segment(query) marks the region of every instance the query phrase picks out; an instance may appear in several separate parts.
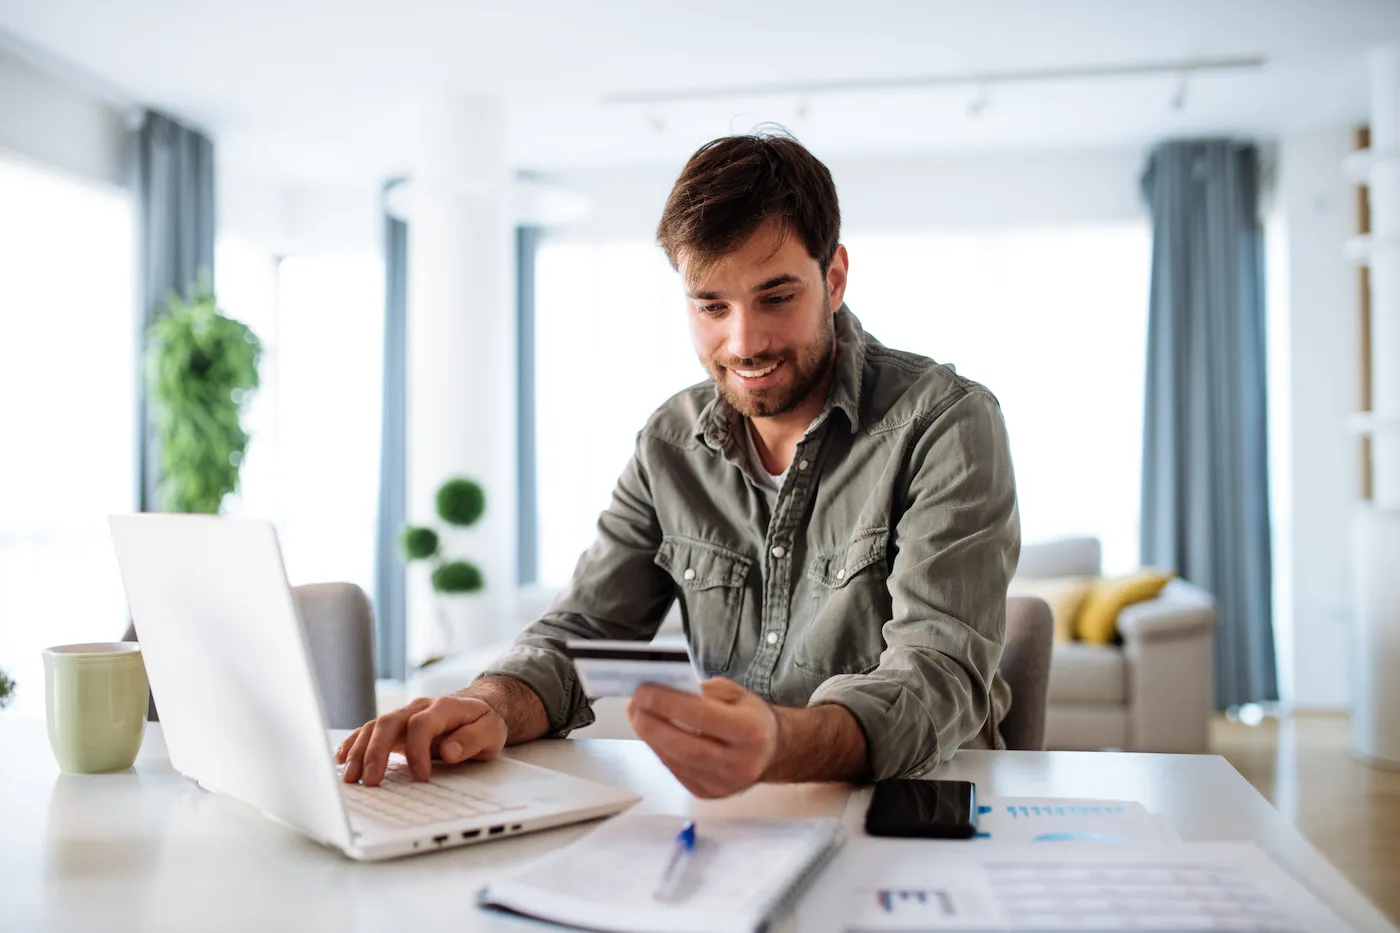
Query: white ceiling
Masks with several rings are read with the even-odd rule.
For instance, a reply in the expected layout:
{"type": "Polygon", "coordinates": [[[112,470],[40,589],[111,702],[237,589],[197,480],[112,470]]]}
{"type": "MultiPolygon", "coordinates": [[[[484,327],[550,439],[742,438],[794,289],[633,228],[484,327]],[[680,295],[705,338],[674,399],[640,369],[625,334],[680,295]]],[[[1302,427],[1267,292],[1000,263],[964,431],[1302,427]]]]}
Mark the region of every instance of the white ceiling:
{"type": "Polygon", "coordinates": [[[487,95],[509,103],[511,151],[520,166],[549,169],[586,164],[678,162],[704,139],[773,119],[785,124],[822,155],[855,155],[1022,146],[1137,145],[1168,135],[1211,133],[1265,135],[1365,118],[1365,49],[1400,38],[1400,0],[865,0],[861,2],[754,0],[586,0],[0,0],[0,26],[20,43],[136,101],[149,103],[202,125],[218,139],[223,162],[286,178],[375,179],[407,168],[413,104],[427,95],[487,95]],[[990,85],[982,112],[971,114],[979,86],[779,94],[648,105],[607,103],[609,96],[639,91],[720,89],[775,82],[784,84],[1101,66],[1228,56],[1263,56],[1267,65],[1257,70],[1192,76],[1180,111],[1170,105],[1181,81],[1175,74],[990,85]]]}

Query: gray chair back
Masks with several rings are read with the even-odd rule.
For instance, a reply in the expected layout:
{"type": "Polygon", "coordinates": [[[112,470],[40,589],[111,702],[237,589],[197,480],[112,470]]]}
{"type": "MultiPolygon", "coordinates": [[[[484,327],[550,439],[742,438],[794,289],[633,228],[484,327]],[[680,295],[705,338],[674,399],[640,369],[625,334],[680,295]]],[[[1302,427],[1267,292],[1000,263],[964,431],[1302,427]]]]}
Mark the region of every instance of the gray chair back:
{"type": "Polygon", "coordinates": [[[1038,597],[1010,597],[1007,601],[1005,643],[999,670],[1011,689],[1012,697],[1011,706],[999,729],[1008,749],[1040,750],[1044,748],[1049,676],[1053,637],[1053,622],[1050,606],[1038,597]]]}
{"type": "Polygon", "coordinates": [[[307,635],[308,645],[330,728],[346,729],[359,727],[376,716],[373,609],[363,590],[352,583],[320,583],[293,587],[293,595],[307,635]]]}
{"type": "MultiPolygon", "coordinates": [[[[307,634],[311,658],[324,703],[330,728],[357,728],[377,715],[374,672],[374,624],[371,604],[360,587],[349,583],[323,583],[293,587],[293,597],[307,634]]],[[[153,692],[148,703],[148,720],[159,721],[153,692]]],[[[128,626],[122,641],[139,641],[133,622],[128,626]]]]}

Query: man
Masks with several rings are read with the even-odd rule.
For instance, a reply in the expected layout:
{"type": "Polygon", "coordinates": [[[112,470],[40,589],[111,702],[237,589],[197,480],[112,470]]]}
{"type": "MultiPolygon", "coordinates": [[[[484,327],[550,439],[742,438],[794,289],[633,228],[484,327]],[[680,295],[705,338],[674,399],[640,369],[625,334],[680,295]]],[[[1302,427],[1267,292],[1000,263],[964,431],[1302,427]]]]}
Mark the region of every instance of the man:
{"type": "Polygon", "coordinates": [[[687,163],[665,206],[657,237],[685,284],[694,346],[711,379],[670,399],[649,419],[568,590],[489,672],[452,698],[419,699],[360,728],[339,749],[346,782],[379,783],[391,750],[403,751],[415,778],[427,779],[434,753],[448,763],[494,757],[504,745],[565,734],[594,720],[561,644],[567,638],[651,639],[675,597],[680,599],[691,655],[707,678],[698,697],[650,685],[638,689],[626,708],[630,723],[686,788],[700,797],[726,796],[761,781],[859,780],[921,775],[964,745],[995,748],[1010,692],[995,673],[1003,645],[1006,588],[1019,554],[1019,521],[1007,438],[998,404],[988,390],[921,356],[888,349],[866,333],[843,303],[848,271],[835,188],[827,168],[789,136],[766,134],[721,138],[702,147],[687,163]]]}

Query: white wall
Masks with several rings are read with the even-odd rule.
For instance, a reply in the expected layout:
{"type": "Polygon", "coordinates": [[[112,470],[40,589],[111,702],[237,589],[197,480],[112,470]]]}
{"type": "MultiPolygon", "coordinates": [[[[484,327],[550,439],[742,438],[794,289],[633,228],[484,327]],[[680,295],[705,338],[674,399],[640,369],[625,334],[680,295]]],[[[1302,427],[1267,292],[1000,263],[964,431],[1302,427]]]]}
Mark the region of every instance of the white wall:
{"type": "Polygon", "coordinates": [[[1343,423],[1357,408],[1359,395],[1356,272],[1343,256],[1343,242],[1356,231],[1355,190],[1342,175],[1341,161],[1352,150],[1352,128],[1338,127],[1282,137],[1279,146],[1273,246],[1284,266],[1272,280],[1288,292],[1269,298],[1269,318],[1271,348],[1284,357],[1273,362],[1271,466],[1276,475],[1273,509],[1280,676],[1282,700],[1296,708],[1348,707],[1353,608],[1351,574],[1351,508],[1359,493],[1358,445],[1343,423]]]}
{"type": "Polygon", "coordinates": [[[44,69],[6,49],[0,47],[0,147],[31,159],[87,177],[118,184],[124,184],[124,149],[127,130],[124,108],[51,75],[44,69]]]}
{"type": "MultiPolygon", "coordinates": [[[[1139,180],[1146,154],[1138,147],[1083,150],[1005,151],[982,153],[952,153],[903,158],[831,159],[827,162],[837,186],[846,231],[905,227],[1103,223],[1143,217],[1145,212],[1139,196],[1139,180]]],[[[581,170],[554,178],[558,183],[584,194],[593,204],[588,218],[552,232],[563,238],[596,239],[649,239],[653,234],[667,195],[682,163],[644,168],[581,170]]]]}
{"type": "Polygon", "coordinates": [[[217,167],[218,234],[228,234],[265,247],[273,254],[316,253],[378,253],[382,248],[383,223],[378,188],[372,184],[315,186],[272,179],[238,168],[217,167]]]}

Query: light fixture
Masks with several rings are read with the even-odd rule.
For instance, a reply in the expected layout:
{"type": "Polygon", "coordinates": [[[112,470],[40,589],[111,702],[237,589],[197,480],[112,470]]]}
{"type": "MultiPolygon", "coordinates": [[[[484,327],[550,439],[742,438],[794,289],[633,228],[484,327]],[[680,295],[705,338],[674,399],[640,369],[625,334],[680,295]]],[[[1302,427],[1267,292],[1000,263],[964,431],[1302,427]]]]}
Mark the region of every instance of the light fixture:
{"type": "Polygon", "coordinates": [[[785,96],[789,98],[810,98],[817,94],[978,86],[1036,84],[1051,82],[1095,80],[1120,80],[1159,75],[1187,76],[1202,73],[1249,72],[1262,70],[1268,62],[1262,54],[1237,56],[1109,62],[1054,68],[1011,69],[995,71],[892,75],[881,77],[853,78],[724,86],[700,86],[620,91],[604,95],[603,102],[610,105],[653,105],[670,102],[785,96]]]}
{"type": "Polygon", "coordinates": [[[982,83],[977,86],[976,90],[967,107],[967,115],[971,118],[975,118],[981,115],[988,107],[990,100],[990,94],[989,89],[986,83],[982,83]]]}
{"type": "Polygon", "coordinates": [[[1187,99],[1189,76],[1189,72],[1183,71],[1179,74],[1176,86],[1170,101],[1171,109],[1176,112],[1180,112],[1184,111],[1187,99]]]}

